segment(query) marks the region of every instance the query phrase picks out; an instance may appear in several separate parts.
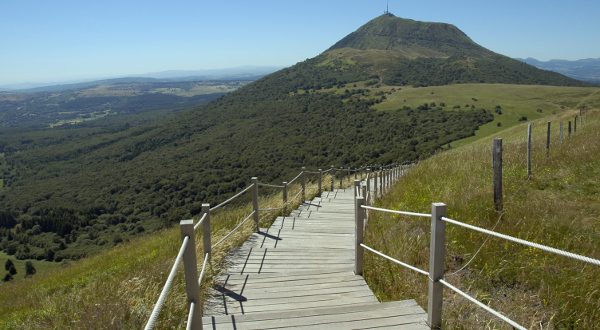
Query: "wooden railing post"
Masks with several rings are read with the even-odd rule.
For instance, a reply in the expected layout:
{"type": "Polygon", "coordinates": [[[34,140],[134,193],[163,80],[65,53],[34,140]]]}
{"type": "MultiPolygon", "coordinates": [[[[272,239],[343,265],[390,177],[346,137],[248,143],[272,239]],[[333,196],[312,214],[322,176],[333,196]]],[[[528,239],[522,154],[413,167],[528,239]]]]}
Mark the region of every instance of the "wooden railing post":
{"type": "Polygon", "coordinates": [[[358,197],[357,190],[359,187],[360,189],[360,180],[354,180],[353,190],[354,198],[358,197]]]}
{"type": "Polygon", "coordinates": [[[374,192],[372,200],[374,201],[378,196],[378,186],[380,178],[379,180],[378,177],[378,171],[376,170],[373,172],[374,176],[373,184],[374,188],[374,192]]]}
{"type": "Polygon", "coordinates": [[[444,277],[445,257],[445,222],[440,219],[446,215],[447,209],[445,203],[433,203],[432,207],[430,249],[428,299],[428,324],[433,329],[440,329],[442,321],[443,285],[438,281],[444,277]]]}
{"type": "Polygon", "coordinates": [[[503,163],[502,156],[502,138],[495,138],[493,141],[493,181],[494,203],[496,211],[503,211],[503,195],[502,164],[503,163]]]}
{"type": "Polygon", "coordinates": [[[563,130],[563,123],[562,120],[559,124],[559,143],[562,144],[564,135],[563,130]]]}
{"type": "Polygon", "coordinates": [[[208,253],[210,259],[212,255],[211,242],[211,221],[210,208],[210,204],[203,203],[202,206],[202,212],[207,215],[206,216],[202,225],[203,235],[203,249],[204,253],[208,253]]]}
{"type": "Polygon", "coordinates": [[[384,193],[384,174],[383,169],[384,168],[380,167],[380,183],[379,181],[380,189],[380,196],[382,197],[384,193]]]}
{"type": "Polygon", "coordinates": [[[202,329],[202,312],[200,300],[200,290],[198,282],[197,261],[195,246],[194,224],[192,220],[182,220],[180,223],[181,239],[188,237],[188,243],[183,255],[184,273],[186,290],[188,301],[188,303],[194,303],[196,307],[192,316],[191,323],[191,329],[202,329]]]}
{"type": "Polygon", "coordinates": [[[532,176],[532,123],[528,123],[527,140],[527,170],[528,178],[529,180],[532,176]]]}
{"type": "Polygon", "coordinates": [[[302,167],[301,176],[301,192],[302,202],[303,204],[306,200],[306,175],[305,170],[306,172],[306,167],[302,167]]]}
{"type": "Polygon", "coordinates": [[[572,125],[571,121],[568,121],[568,138],[571,139],[572,131],[572,125]]]}
{"type": "Polygon", "coordinates": [[[335,169],[333,165],[331,165],[331,190],[333,193],[334,189],[335,172],[335,169]]]}
{"type": "Polygon", "coordinates": [[[287,215],[288,191],[288,182],[282,182],[283,188],[283,209],[284,215],[287,215]]]}
{"type": "Polygon", "coordinates": [[[343,184],[343,168],[340,167],[339,184],[339,189],[341,189],[343,184]]]}
{"type": "Polygon", "coordinates": [[[252,190],[253,190],[253,210],[254,212],[253,217],[255,224],[256,232],[259,232],[259,213],[258,192],[258,179],[257,177],[253,177],[252,176],[251,181],[254,186],[252,190]]]}
{"type": "Polygon", "coordinates": [[[322,196],[322,176],[323,178],[322,171],[323,173],[322,169],[318,169],[319,174],[318,183],[318,195],[319,197],[322,196]]]}
{"type": "Polygon", "coordinates": [[[551,123],[549,120],[547,123],[547,131],[546,148],[546,155],[549,156],[550,151],[551,133],[551,123]]]}
{"type": "Polygon", "coordinates": [[[578,116],[576,115],[574,119],[574,121],[573,132],[576,133],[577,127],[577,120],[578,116]]]}
{"type": "Polygon", "coordinates": [[[366,187],[367,193],[369,198],[368,199],[366,194],[365,196],[367,205],[368,204],[369,206],[371,204],[370,199],[371,195],[371,191],[370,186],[371,188],[370,180],[372,179],[371,176],[371,172],[370,168],[367,168],[366,171],[367,175],[366,176],[366,187]]]}
{"type": "Polygon", "coordinates": [[[364,204],[364,197],[360,196],[355,199],[355,262],[354,273],[357,275],[363,275],[363,265],[364,249],[359,245],[363,243],[363,231],[364,225],[365,211],[362,207],[364,204]]]}

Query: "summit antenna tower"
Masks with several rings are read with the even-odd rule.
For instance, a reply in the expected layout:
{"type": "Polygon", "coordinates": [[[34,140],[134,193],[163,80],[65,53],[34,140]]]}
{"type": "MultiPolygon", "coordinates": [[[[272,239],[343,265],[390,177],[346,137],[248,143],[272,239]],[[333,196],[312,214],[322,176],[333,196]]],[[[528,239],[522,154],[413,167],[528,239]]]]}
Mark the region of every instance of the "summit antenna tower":
{"type": "Polygon", "coordinates": [[[389,14],[389,0],[386,2],[386,8],[385,13],[386,15],[389,14]]]}

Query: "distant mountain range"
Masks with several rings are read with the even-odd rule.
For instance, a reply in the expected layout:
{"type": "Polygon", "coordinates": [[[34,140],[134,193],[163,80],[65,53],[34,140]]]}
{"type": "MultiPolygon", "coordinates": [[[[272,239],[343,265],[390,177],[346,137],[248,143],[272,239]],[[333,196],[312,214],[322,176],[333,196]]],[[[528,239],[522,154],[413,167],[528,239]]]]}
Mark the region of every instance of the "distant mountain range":
{"type": "Polygon", "coordinates": [[[600,58],[591,58],[569,61],[571,60],[557,60],[541,61],[534,58],[525,58],[527,59],[518,58],[518,60],[544,70],[554,71],[575,79],[593,83],[600,84],[600,58]]]}
{"type": "Polygon", "coordinates": [[[9,84],[0,86],[0,91],[18,92],[57,92],[91,87],[99,85],[122,83],[145,83],[198,81],[215,80],[255,80],[263,76],[279,70],[281,67],[267,66],[242,66],[222,69],[190,70],[172,70],[140,74],[135,74],[118,77],[99,79],[92,79],[73,81],[54,82],[42,83],[29,83],[9,84]]]}

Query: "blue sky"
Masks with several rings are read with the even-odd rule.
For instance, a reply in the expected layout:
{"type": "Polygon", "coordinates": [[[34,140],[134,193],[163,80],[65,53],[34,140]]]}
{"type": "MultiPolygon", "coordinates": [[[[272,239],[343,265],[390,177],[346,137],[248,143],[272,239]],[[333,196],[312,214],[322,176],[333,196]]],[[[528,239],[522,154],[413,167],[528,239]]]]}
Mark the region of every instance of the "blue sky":
{"type": "MultiPolygon", "coordinates": [[[[233,67],[245,65],[270,66],[287,66],[316,55],[369,20],[381,14],[385,8],[386,0],[280,0],[180,1],[76,0],[2,0],[0,4],[0,84],[73,80],[172,70],[189,70],[233,67]]],[[[478,43],[497,52],[513,57],[533,57],[544,60],[556,58],[569,59],[600,57],[600,0],[548,1],[492,1],[390,0],[390,11],[397,16],[427,21],[447,22],[456,25],[478,43]]]]}

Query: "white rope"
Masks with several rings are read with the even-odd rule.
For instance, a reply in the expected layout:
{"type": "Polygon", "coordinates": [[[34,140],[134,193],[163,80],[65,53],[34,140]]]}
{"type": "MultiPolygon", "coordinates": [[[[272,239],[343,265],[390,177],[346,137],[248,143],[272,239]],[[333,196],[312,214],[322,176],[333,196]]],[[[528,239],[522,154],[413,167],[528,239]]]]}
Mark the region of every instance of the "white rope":
{"type": "Polygon", "coordinates": [[[263,183],[258,183],[259,186],[274,188],[281,189],[285,187],[282,185],[275,185],[263,183]]]}
{"type": "Polygon", "coordinates": [[[315,174],[324,173],[326,172],[311,171],[304,171],[305,173],[310,174],[315,174]]]}
{"type": "Polygon", "coordinates": [[[194,225],[194,231],[198,229],[203,222],[207,216],[208,213],[204,213],[200,220],[194,225]]]}
{"type": "Polygon", "coordinates": [[[146,325],[144,330],[150,330],[154,328],[155,323],[162,308],[164,304],[166,298],[172,285],[173,280],[176,274],[177,268],[180,263],[189,241],[189,236],[185,236],[181,246],[174,263],[170,271],[165,284],[154,307],[146,325]]]}
{"type": "Polygon", "coordinates": [[[205,253],[204,259],[203,261],[201,270],[198,281],[198,285],[201,286],[202,281],[206,268],[207,262],[209,258],[209,254],[207,253],[205,253]]]}
{"type": "Polygon", "coordinates": [[[334,168],[330,168],[330,169],[322,171],[323,174],[327,173],[333,170],[334,170],[334,168]]]}
{"type": "Polygon", "coordinates": [[[252,211],[248,216],[233,229],[225,236],[222,238],[216,243],[211,246],[211,249],[213,249],[221,243],[230,236],[238,229],[248,220],[254,215],[255,211],[252,211]]]}
{"type": "Polygon", "coordinates": [[[372,210],[385,212],[389,213],[405,215],[412,216],[422,217],[426,217],[430,218],[432,214],[414,213],[416,212],[401,211],[386,209],[373,207],[371,206],[367,206],[363,205],[362,208],[372,210]]]}
{"type": "Polygon", "coordinates": [[[303,171],[298,174],[298,175],[288,182],[288,185],[292,184],[293,182],[302,176],[304,172],[303,171]]]}
{"type": "Polygon", "coordinates": [[[429,276],[429,273],[416,267],[410,265],[393,258],[382,253],[369,247],[364,244],[361,243],[360,246],[361,246],[369,251],[389,260],[395,263],[405,267],[422,274],[428,276],[429,276]]]}
{"type": "Polygon", "coordinates": [[[507,235],[498,233],[493,231],[470,225],[451,219],[442,216],[442,220],[459,226],[483,233],[500,238],[513,242],[527,246],[539,249],[548,252],[567,257],[600,266],[600,260],[561,250],[543,245],[531,242],[521,239],[517,238],[507,235]]]}
{"type": "Polygon", "coordinates": [[[444,280],[440,278],[439,282],[450,289],[462,296],[468,300],[474,303],[505,322],[509,324],[515,328],[521,330],[527,330],[526,328],[513,321],[507,317],[479,301],[467,294],[452,285],[444,280]]]}
{"type": "Polygon", "coordinates": [[[280,210],[284,208],[282,207],[278,207],[280,208],[271,208],[259,209],[259,211],[269,211],[280,210]]]}
{"type": "Polygon", "coordinates": [[[195,307],[195,303],[193,302],[190,303],[190,308],[187,321],[186,330],[191,330],[192,328],[192,321],[195,307]]]}
{"type": "Polygon", "coordinates": [[[210,208],[210,211],[214,211],[230,202],[244,193],[254,186],[254,184],[251,184],[238,193],[231,197],[225,201],[212,208],[210,208]]]}

